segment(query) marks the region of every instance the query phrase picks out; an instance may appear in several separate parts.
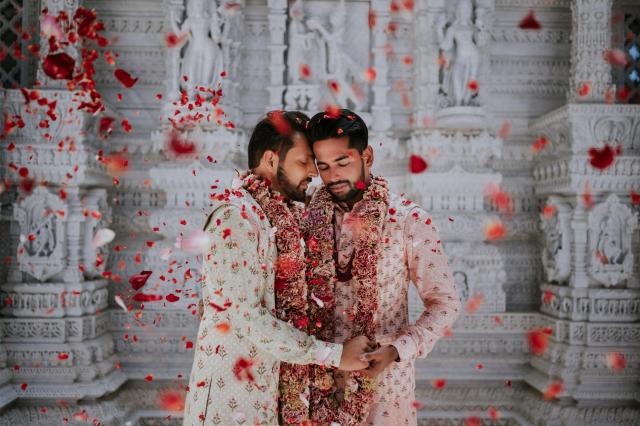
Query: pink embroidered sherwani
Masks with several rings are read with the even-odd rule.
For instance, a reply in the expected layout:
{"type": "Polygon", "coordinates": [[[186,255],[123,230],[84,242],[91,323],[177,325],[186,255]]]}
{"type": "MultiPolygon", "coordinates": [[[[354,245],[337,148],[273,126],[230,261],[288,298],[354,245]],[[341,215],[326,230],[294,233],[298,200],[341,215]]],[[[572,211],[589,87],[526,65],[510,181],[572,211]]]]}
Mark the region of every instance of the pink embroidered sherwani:
{"type": "MultiPolygon", "coordinates": [[[[382,254],[378,262],[377,279],[379,286],[379,305],[376,315],[377,330],[376,339],[382,345],[391,344],[396,347],[401,361],[392,363],[378,377],[377,395],[366,424],[378,426],[416,425],[414,362],[417,356],[424,359],[447,328],[452,326],[460,313],[461,305],[437,229],[432,223],[427,213],[415,204],[397,195],[389,193],[389,206],[383,227],[382,254]],[[415,324],[408,324],[408,290],[410,281],[414,283],[426,308],[415,324]]],[[[346,268],[353,252],[354,231],[358,227],[351,214],[336,204],[334,222],[338,256],[338,266],[346,268]]],[[[354,304],[353,283],[349,281],[336,283],[336,342],[343,342],[351,336],[351,323],[349,313],[354,304]]]]}
{"type": "Polygon", "coordinates": [[[229,199],[220,203],[214,210],[206,228],[211,240],[209,249],[203,260],[205,276],[202,290],[204,313],[199,327],[194,359],[185,406],[183,422],[184,426],[203,425],[252,425],[259,424],[276,425],[278,421],[277,406],[280,361],[302,364],[321,363],[335,367],[339,365],[343,345],[321,342],[275,317],[274,276],[277,254],[275,235],[269,222],[256,201],[243,189],[236,189],[229,199]],[[233,370],[240,357],[248,360],[252,365],[249,370],[239,369],[240,381],[233,370]],[[247,373],[254,375],[254,381],[247,380],[247,373]],[[227,323],[230,327],[227,333],[224,327],[227,323]]]}

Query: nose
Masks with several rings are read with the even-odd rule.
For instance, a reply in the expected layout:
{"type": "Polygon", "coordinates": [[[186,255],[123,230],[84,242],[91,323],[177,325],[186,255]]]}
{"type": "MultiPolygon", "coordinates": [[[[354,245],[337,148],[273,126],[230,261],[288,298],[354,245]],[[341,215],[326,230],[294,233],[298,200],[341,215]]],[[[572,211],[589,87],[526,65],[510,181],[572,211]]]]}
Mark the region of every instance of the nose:
{"type": "Polygon", "coordinates": [[[308,167],[307,174],[307,175],[312,178],[318,176],[318,171],[315,162],[311,162],[313,163],[308,167]]]}

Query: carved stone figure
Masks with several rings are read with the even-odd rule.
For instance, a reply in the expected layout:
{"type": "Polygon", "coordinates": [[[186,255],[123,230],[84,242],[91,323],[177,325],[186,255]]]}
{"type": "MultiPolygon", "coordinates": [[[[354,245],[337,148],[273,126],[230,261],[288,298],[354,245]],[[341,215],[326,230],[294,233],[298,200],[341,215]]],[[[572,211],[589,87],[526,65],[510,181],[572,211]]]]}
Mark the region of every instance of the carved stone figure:
{"type": "MultiPolygon", "coordinates": [[[[481,62],[481,52],[480,48],[486,41],[486,23],[481,19],[479,23],[477,17],[474,23],[474,7],[471,0],[460,0],[456,6],[454,18],[449,23],[444,15],[436,22],[436,32],[442,56],[440,83],[441,92],[447,101],[447,106],[466,106],[473,105],[477,90],[474,86],[474,80],[477,84],[481,62]]],[[[477,16],[485,16],[477,12],[477,16]]]]}
{"type": "Polygon", "coordinates": [[[549,282],[563,283],[569,278],[571,270],[570,243],[572,232],[570,225],[570,216],[571,208],[567,204],[554,201],[552,196],[549,203],[555,207],[555,213],[550,216],[541,215],[540,227],[543,232],[544,238],[542,253],[542,263],[549,282]]]}
{"type": "Polygon", "coordinates": [[[179,15],[174,9],[170,9],[170,22],[174,31],[178,34],[189,33],[189,38],[184,48],[184,52],[178,63],[172,66],[179,68],[178,77],[182,88],[186,90],[189,97],[193,97],[197,89],[201,86],[208,88],[216,88],[220,80],[220,74],[224,70],[223,55],[221,44],[222,38],[222,26],[216,1],[194,0],[188,0],[186,8],[186,17],[183,22],[179,24],[179,15]]]}
{"type": "Polygon", "coordinates": [[[65,227],[63,223],[66,216],[59,212],[66,212],[67,208],[63,201],[58,197],[49,193],[45,188],[39,186],[24,200],[17,206],[13,216],[19,223],[22,237],[18,249],[17,256],[21,271],[25,272],[41,281],[45,281],[63,270],[65,265],[63,257],[65,234],[65,227]]]}
{"type": "Polygon", "coordinates": [[[590,273],[593,278],[607,287],[617,285],[630,277],[633,269],[633,254],[631,244],[631,238],[638,225],[638,218],[629,207],[621,203],[616,195],[610,195],[605,201],[592,210],[589,217],[589,230],[588,235],[591,258],[590,267],[590,273]]]}

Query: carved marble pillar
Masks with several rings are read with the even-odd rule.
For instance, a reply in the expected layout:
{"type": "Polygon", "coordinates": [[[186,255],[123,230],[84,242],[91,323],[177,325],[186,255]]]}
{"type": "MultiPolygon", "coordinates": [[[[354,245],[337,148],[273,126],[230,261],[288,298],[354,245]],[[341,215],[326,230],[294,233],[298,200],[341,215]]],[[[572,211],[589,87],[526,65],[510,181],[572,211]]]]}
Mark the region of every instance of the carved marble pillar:
{"type": "Polygon", "coordinates": [[[575,0],[570,3],[572,15],[571,56],[571,70],[569,91],[567,95],[568,102],[588,103],[597,102],[604,102],[606,91],[611,90],[612,79],[611,68],[609,64],[603,57],[603,53],[610,48],[612,31],[611,30],[612,0],[575,0]]]}
{"type": "Polygon", "coordinates": [[[285,43],[285,39],[287,16],[287,0],[268,0],[268,7],[269,11],[268,16],[270,40],[269,46],[270,56],[269,71],[270,69],[270,83],[268,88],[269,96],[269,104],[267,110],[283,109],[283,95],[286,87],[284,79],[285,67],[285,62],[284,58],[287,47],[285,43]]]}
{"type": "Polygon", "coordinates": [[[537,119],[530,126],[531,136],[548,141],[546,147],[538,154],[534,172],[535,189],[543,207],[540,217],[542,254],[545,278],[541,285],[541,303],[542,323],[552,331],[548,348],[543,354],[531,358],[532,371],[525,380],[543,393],[552,381],[561,381],[564,387],[558,397],[566,403],[590,404],[613,405],[638,398],[638,379],[630,372],[637,371],[640,355],[637,342],[640,335],[640,292],[638,288],[638,212],[631,204],[631,191],[640,191],[640,182],[637,178],[640,156],[636,141],[640,136],[640,107],[633,105],[611,105],[581,102],[568,104],[537,119]],[[594,168],[590,162],[589,149],[599,149],[605,145],[620,147],[621,154],[615,155],[611,165],[602,170],[594,168]],[[623,369],[615,368],[620,359],[627,366],[623,369]]]}
{"type": "Polygon", "coordinates": [[[390,0],[372,0],[370,13],[376,15],[376,24],[372,30],[372,41],[373,67],[376,72],[376,78],[372,84],[373,98],[373,104],[371,108],[372,120],[371,130],[376,133],[388,132],[391,127],[391,109],[388,99],[388,95],[390,88],[388,77],[387,45],[388,39],[386,31],[390,18],[389,8],[390,4],[390,0]]]}
{"type": "Polygon", "coordinates": [[[414,19],[414,31],[416,43],[416,54],[414,59],[416,63],[414,74],[414,94],[415,98],[414,111],[414,126],[419,129],[426,127],[432,122],[438,107],[437,103],[439,84],[439,49],[435,29],[435,23],[438,17],[444,14],[445,0],[419,0],[416,4],[416,9],[414,19]]]}
{"type": "MultiPolygon", "coordinates": [[[[10,233],[2,242],[9,245],[9,257],[2,260],[9,265],[6,276],[0,281],[0,336],[5,354],[0,354],[0,364],[11,368],[14,395],[21,399],[38,399],[47,397],[59,399],[97,398],[116,389],[126,380],[118,366],[113,340],[107,332],[108,316],[108,274],[103,272],[109,246],[93,247],[92,240],[98,228],[108,226],[110,219],[106,188],[110,185],[110,180],[97,156],[99,148],[96,133],[97,116],[78,110],[80,95],[67,90],[65,81],[50,80],[39,68],[37,74],[40,81],[37,95],[53,105],[52,109],[35,102],[26,103],[20,90],[2,90],[5,117],[21,117],[24,123],[3,140],[0,152],[2,179],[10,182],[11,188],[4,196],[11,205],[10,214],[3,214],[3,220],[10,221],[10,233]]],[[[41,3],[54,16],[63,10],[72,17],[81,2],[50,0],[41,3]]],[[[41,40],[43,56],[47,53],[47,40],[41,40]]],[[[78,57],[77,49],[69,48],[66,53],[78,57]]],[[[8,402],[0,396],[0,405],[8,402]]]]}

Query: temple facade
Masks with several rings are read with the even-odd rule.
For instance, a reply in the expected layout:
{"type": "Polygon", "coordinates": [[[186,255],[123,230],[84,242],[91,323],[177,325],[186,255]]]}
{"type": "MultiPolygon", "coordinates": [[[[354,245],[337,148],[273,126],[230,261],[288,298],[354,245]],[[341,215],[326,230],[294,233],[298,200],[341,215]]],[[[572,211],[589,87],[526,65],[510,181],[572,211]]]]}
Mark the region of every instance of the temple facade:
{"type": "MultiPolygon", "coordinates": [[[[640,233],[640,2],[629,0],[0,0],[1,93],[0,186],[0,425],[98,424],[107,425],[181,425],[181,404],[193,359],[201,258],[179,243],[202,226],[214,194],[230,183],[235,171],[246,168],[246,146],[253,127],[267,110],[299,110],[311,115],[334,105],[351,108],[367,121],[375,157],[373,172],[387,177],[393,189],[422,205],[438,226],[466,312],[426,359],[417,360],[417,405],[420,425],[636,425],[640,423],[640,233]],[[94,88],[82,92],[42,66],[50,46],[42,10],[53,16],[92,8],[105,28],[96,28],[110,43],[71,43],[64,49],[77,65],[87,60],[86,49],[96,49],[94,88]],[[159,298],[137,298],[129,278],[151,270],[145,290],[159,298]],[[615,161],[607,167],[594,167],[593,154],[610,149],[615,161]],[[136,79],[128,88],[117,67],[136,79]],[[545,339],[545,350],[536,354],[535,338],[545,339]],[[101,108],[87,108],[96,98],[86,94],[99,93],[101,108]]],[[[412,296],[411,317],[416,318],[424,307],[412,296]]]]}

